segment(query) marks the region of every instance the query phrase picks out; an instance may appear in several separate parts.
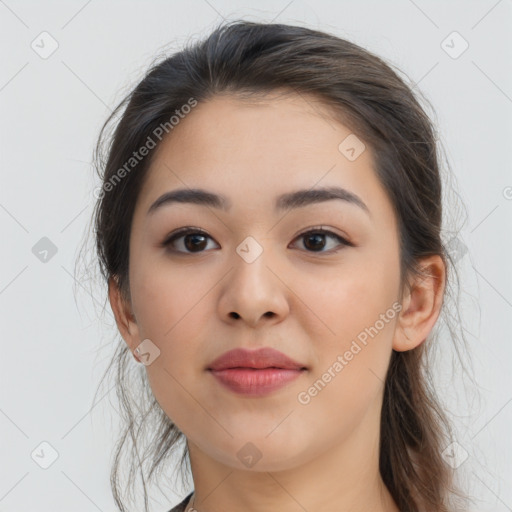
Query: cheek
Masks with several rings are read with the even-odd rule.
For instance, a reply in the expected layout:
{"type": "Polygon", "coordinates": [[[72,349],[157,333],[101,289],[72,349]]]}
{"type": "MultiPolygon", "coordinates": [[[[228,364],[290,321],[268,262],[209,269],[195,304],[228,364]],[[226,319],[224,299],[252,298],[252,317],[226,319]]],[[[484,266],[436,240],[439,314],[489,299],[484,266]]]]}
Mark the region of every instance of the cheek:
{"type": "Polygon", "coordinates": [[[317,403],[328,409],[329,401],[342,405],[345,410],[361,411],[382,387],[391,355],[393,338],[397,317],[396,291],[398,286],[398,263],[376,257],[372,264],[362,257],[358,266],[331,278],[329,284],[322,283],[314,288],[308,278],[303,278],[297,291],[299,295],[309,289],[306,303],[309,309],[305,308],[302,316],[302,328],[310,333],[318,357],[310,383],[318,382],[318,388],[322,390],[317,403]],[[309,315],[311,309],[316,315],[309,315]]]}
{"type": "MultiPolygon", "coordinates": [[[[151,260],[149,257],[144,264],[138,264],[134,261],[133,267],[137,269],[130,277],[133,305],[141,334],[151,339],[153,337],[160,343],[165,346],[177,337],[176,333],[186,324],[191,316],[201,316],[208,303],[204,296],[211,286],[190,268],[173,267],[170,262],[163,258],[151,260]]],[[[200,317],[194,324],[200,326],[200,317]]]]}
{"type": "Polygon", "coordinates": [[[181,429],[191,424],[200,412],[194,408],[197,404],[190,396],[201,396],[194,388],[198,373],[203,369],[199,342],[204,339],[204,327],[211,316],[211,311],[207,311],[208,301],[203,298],[209,287],[198,279],[191,280],[182,272],[178,274],[160,269],[153,264],[146,267],[140,267],[133,277],[132,286],[132,297],[141,339],[149,339],[160,349],[160,354],[146,369],[149,382],[154,396],[162,409],[173,422],[181,429]]]}
{"type": "Polygon", "coordinates": [[[203,369],[204,362],[200,344],[204,341],[204,327],[212,316],[211,305],[205,296],[211,285],[199,279],[191,277],[185,271],[175,272],[153,265],[138,268],[133,277],[132,288],[133,304],[141,339],[148,339],[158,347],[160,354],[146,369],[154,395],[167,414],[171,416],[174,411],[185,411],[190,409],[190,396],[185,391],[193,392],[190,385],[203,369]]]}
{"type": "MultiPolygon", "coordinates": [[[[375,414],[378,424],[378,412],[375,406],[383,390],[385,378],[392,350],[392,341],[397,312],[391,307],[393,302],[388,291],[372,279],[354,279],[344,279],[338,292],[332,288],[328,295],[330,300],[325,302],[321,313],[335,334],[330,332],[314,340],[316,353],[320,355],[311,375],[303,389],[299,409],[308,422],[313,418],[319,424],[325,439],[344,438],[349,436],[361,423],[367,414],[375,414]]],[[[325,292],[319,292],[319,297],[326,298],[325,292]]]]}
{"type": "MultiPolygon", "coordinates": [[[[360,334],[364,339],[365,328],[371,328],[386,312],[392,319],[395,315],[392,306],[397,296],[398,274],[387,264],[365,261],[363,256],[355,265],[340,266],[339,270],[328,269],[328,272],[303,273],[294,277],[293,291],[303,302],[296,304],[300,311],[294,318],[310,336],[322,345],[316,348],[318,355],[351,346],[349,342],[360,334]]],[[[389,334],[388,321],[385,328],[379,323],[378,330],[385,331],[385,335],[389,334]]]]}

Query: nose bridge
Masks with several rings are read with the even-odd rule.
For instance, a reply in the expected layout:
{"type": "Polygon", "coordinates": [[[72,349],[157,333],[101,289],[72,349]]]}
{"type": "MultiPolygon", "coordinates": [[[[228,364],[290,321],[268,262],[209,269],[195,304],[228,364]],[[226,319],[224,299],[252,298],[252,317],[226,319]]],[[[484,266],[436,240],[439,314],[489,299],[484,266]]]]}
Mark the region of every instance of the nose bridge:
{"type": "Polygon", "coordinates": [[[263,237],[256,235],[257,237],[250,235],[240,242],[236,248],[236,252],[241,259],[247,264],[250,265],[257,261],[258,259],[262,260],[261,256],[265,251],[268,255],[269,248],[267,243],[266,247],[263,246],[264,242],[263,237]]]}
{"type": "Polygon", "coordinates": [[[272,274],[267,266],[273,266],[270,261],[271,251],[269,244],[264,244],[263,238],[249,235],[235,248],[236,255],[233,259],[234,270],[235,274],[233,277],[238,286],[242,286],[252,290],[252,295],[255,296],[261,293],[269,292],[265,288],[273,288],[275,283],[273,283],[272,274]]]}

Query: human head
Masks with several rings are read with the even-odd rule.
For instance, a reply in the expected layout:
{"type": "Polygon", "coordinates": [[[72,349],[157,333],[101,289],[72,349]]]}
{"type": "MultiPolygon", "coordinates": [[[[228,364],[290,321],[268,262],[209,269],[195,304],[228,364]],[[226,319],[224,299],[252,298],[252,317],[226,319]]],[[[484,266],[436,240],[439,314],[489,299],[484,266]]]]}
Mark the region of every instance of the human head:
{"type": "MultiPolygon", "coordinates": [[[[238,122],[237,109],[253,115],[256,106],[276,102],[304,113],[305,104],[335,132],[355,135],[367,148],[353,163],[353,168],[370,170],[384,193],[394,223],[388,233],[396,233],[395,246],[391,238],[390,250],[396,249],[396,265],[389,270],[390,276],[396,276],[396,300],[410,299],[411,285],[438,279],[442,286],[447,276],[447,256],[441,240],[442,205],[441,186],[434,128],[410,89],[383,60],[350,42],[318,31],[284,25],[241,22],[222,26],[205,40],[156,64],[115,112],[126,106],[115,132],[101,176],[103,187],[96,209],[95,222],[98,254],[103,275],[114,292],[117,287],[128,310],[134,305],[130,277],[135,270],[130,261],[134,214],[145,187],[165,160],[158,159],[187,144],[187,127],[202,115],[204,120],[225,109],[238,122]],[[126,167],[134,151],[151,144],[155,143],[147,155],[126,167]],[[431,277],[424,262],[435,262],[442,272],[431,277]],[[165,137],[161,126],[167,126],[165,137]]],[[[382,413],[380,421],[380,472],[400,509],[415,510],[425,505],[442,511],[449,480],[448,471],[441,457],[442,421],[436,411],[437,405],[423,378],[422,365],[428,340],[418,338],[417,323],[405,324],[397,333],[384,376],[382,413]],[[407,336],[416,340],[407,346],[407,336]]],[[[169,452],[181,433],[154,400],[149,400],[159,422],[152,444],[156,460],[169,452]]],[[[126,372],[133,348],[126,343],[120,345],[117,361],[119,368],[126,372]]],[[[175,298],[178,302],[185,291],[176,290],[175,298]]],[[[339,159],[345,158],[336,145],[339,159]]]]}

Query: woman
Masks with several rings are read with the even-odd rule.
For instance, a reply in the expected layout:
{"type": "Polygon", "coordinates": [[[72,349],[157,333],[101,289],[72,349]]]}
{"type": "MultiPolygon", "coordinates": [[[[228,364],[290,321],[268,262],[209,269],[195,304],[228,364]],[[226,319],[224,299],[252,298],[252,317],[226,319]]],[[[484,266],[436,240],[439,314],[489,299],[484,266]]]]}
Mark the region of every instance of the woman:
{"type": "Polygon", "coordinates": [[[278,24],[235,22],[222,25],[205,39],[157,63],[119,106],[103,128],[97,150],[100,156],[105,126],[124,108],[107,149],[107,159],[98,158],[102,180],[94,217],[97,250],[115,320],[123,340],[113,362],[127,426],[117,450],[112,476],[113,493],[120,510],[128,510],[119,490],[118,469],[128,435],[142,477],[147,511],[146,477],[151,479],[183,441],[182,464],[189,461],[195,489],[172,511],[374,511],[452,511],[457,494],[452,467],[442,454],[449,443],[450,426],[428,383],[425,362],[432,331],[442,311],[449,278],[449,256],[441,240],[442,192],[434,127],[410,89],[384,61],[353,43],[319,31],[278,24]],[[135,359],[139,379],[126,384],[135,359]],[[148,445],[141,451],[138,443],[142,427],[148,445]]]}

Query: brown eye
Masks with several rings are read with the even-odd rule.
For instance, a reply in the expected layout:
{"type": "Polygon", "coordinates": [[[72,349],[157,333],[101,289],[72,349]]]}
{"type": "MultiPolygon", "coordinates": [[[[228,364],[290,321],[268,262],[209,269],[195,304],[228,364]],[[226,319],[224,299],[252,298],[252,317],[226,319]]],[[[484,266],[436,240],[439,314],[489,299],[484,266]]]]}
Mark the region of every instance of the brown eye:
{"type": "MultiPolygon", "coordinates": [[[[170,252],[189,254],[204,252],[208,247],[208,239],[213,240],[207,233],[198,228],[188,228],[184,228],[168,236],[160,246],[168,248],[170,252]]],[[[336,252],[345,246],[353,246],[353,244],[335,233],[321,228],[306,231],[296,239],[303,239],[303,246],[307,252],[322,253],[332,253],[336,252]],[[334,247],[329,248],[328,239],[335,241],[334,247]]]]}
{"type": "Polygon", "coordinates": [[[186,253],[197,253],[202,252],[207,248],[208,242],[207,242],[211,237],[201,230],[194,228],[185,228],[173,234],[162,243],[162,246],[171,248],[169,250],[173,252],[186,253]]]}
{"type": "Polygon", "coordinates": [[[338,242],[338,245],[345,246],[354,246],[350,242],[335,233],[320,228],[308,231],[300,235],[297,239],[303,239],[303,246],[310,252],[328,253],[337,252],[341,247],[328,248],[328,250],[323,250],[327,245],[326,239],[334,240],[338,242]]]}
{"type": "Polygon", "coordinates": [[[184,245],[186,249],[192,252],[200,251],[205,248],[207,244],[205,235],[199,234],[189,234],[184,236],[184,245]]]}
{"type": "Polygon", "coordinates": [[[326,235],[318,233],[314,233],[304,236],[304,246],[314,251],[323,249],[325,245],[326,241],[325,242],[326,235]]]}

